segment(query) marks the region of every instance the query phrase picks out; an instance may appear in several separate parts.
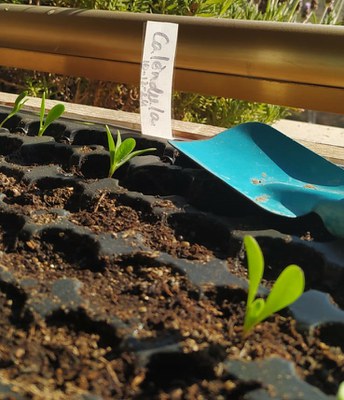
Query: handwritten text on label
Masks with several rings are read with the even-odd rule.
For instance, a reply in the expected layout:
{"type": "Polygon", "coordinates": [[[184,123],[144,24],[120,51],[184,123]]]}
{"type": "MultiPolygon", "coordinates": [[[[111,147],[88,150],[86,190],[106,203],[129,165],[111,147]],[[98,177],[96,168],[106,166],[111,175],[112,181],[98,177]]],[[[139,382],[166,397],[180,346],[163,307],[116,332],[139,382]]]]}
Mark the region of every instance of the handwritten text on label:
{"type": "Polygon", "coordinates": [[[140,104],[142,133],[155,136],[170,138],[172,137],[171,112],[172,81],[175,52],[177,37],[178,25],[169,23],[161,23],[149,21],[147,24],[141,73],[140,96],[140,104]]]}

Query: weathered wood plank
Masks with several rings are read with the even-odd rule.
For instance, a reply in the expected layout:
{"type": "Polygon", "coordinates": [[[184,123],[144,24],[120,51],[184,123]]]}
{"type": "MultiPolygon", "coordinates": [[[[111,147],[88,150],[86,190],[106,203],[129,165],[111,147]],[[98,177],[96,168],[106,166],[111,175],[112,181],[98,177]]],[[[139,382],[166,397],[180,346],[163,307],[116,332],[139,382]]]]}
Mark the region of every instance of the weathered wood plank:
{"type": "Polygon", "coordinates": [[[149,20],[178,23],[178,46],[174,70],[174,89],[180,91],[233,98],[329,112],[344,113],[344,52],[340,50],[343,46],[344,30],[339,26],[328,26],[323,24],[279,23],[268,21],[237,20],[225,18],[197,18],[189,16],[179,16],[123,12],[117,13],[104,10],[80,10],[52,7],[11,4],[0,4],[0,64],[4,66],[43,71],[71,76],[79,76],[115,82],[138,84],[140,80],[143,35],[145,23],[149,20]]]}

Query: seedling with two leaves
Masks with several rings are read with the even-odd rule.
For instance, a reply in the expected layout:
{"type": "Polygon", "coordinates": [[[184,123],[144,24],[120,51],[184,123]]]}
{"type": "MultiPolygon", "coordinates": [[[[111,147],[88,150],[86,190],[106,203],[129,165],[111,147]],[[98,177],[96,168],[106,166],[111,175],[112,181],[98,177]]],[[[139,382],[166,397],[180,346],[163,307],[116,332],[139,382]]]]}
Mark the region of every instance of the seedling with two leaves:
{"type": "Polygon", "coordinates": [[[286,267],[277,278],[266,300],[256,297],[257,292],[264,272],[264,259],[263,254],[259,245],[253,237],[248,235],[244,237],[244,244],[246,249],[248,264],[248,271],[249,285],[244,325],[243,329],[244,335],[247,335],[253,327],[278,311],[290,305],[298,299],[303,293],[305,285],[305,280],[303,270],[298,266],[293,264],[286,267]]]}
{"type": "Polygon", "coordinates": [[[65,108],[63,104],[58,104],[56,105],[50,110],[45,119],[45,93],[43,92],[41,104],[40,115],[40,123],[39,127],[38,136],[42,136],[48,127],[65,112],[65,108]]]}
{"type": "Polygon", "coordinates": [[[21,93],[20,93],[16,99],[14,105],[12,109],[5,119],[0,123],[0,129],[4,125],[6,121],[7,121],[19,112],[20,110],[28,100],[26,91],[25,91],[21,93]]]}
{"type": "Polygon", "coordinates": [[[115,145],[115,143],[110,130],[107,124],[105,127],[106,129],[108,144],[110,155],[110,166],[109,170],[108,177],[112,177],[115,171],[121,166],[134,157],[141,155],[147,152],[154,151],[157,149],[155,148],[150,148],[139,150],[134,151],[136,146],[136,142],[134,138],[127,138],[122,142],[121,136],[119,130],[117,130],[117,140],[115,145]]]}

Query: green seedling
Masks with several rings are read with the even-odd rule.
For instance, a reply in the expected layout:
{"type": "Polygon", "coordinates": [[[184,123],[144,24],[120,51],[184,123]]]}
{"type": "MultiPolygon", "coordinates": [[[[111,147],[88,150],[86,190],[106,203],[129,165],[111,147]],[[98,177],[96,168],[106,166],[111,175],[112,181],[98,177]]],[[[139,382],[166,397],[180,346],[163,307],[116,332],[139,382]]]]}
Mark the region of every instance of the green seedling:
{"type": "Polygon", "coordinates": [[[45,119],[44,120],[45,114],[45,93],[43,92],[41,104],[40,115],[40,124],[38,134],[38,136],[42,136],[48,127],[65,112],[65,108],[63,104],[58,104],[53,107],[48,113],[45,119]]]}
{"type": "Polygon", "coordinates": [[[5,123],[5,122],[11,118],[18,113],[23,106],[28,100],[26,91],[25,91],[18,95],[18,96],[15,101],[14,105],[11,111],[8,115],[0,124],[0,129],[5,123]]]}
{"type": "Polygon", "coordinates": [[[249,285],[244,326],[243,330],[245,335],[256,325],[278,311],[288,306],[297,300],[303,293],[305,285],[304,273],[300,267],[296,265],[288,265],[281,273],[274,284],[266,300],[256,297],[257,292],[264,272],[264,258],[260,247],[256,240],[251,236],[245,236],[244,241],[248,263],[248,271],[249,285]]]}
{"type": "Polygon", "coordinates": [[[110,155],[110,165],[108,177],[112,177],[115,171],[121,166],[131,159],[136,156],[141,155],[147,152],[156,150],[156,148],[150,148],[139,150],[134,151],[136,146],[136,142],[134,138],[127,138],[122,143],[121,136],[119,130],[117,130],[117,140],[115,145],[111,132],[108,126],[106,124],[105,128],[106,128],[108,144],[110,155]]]}

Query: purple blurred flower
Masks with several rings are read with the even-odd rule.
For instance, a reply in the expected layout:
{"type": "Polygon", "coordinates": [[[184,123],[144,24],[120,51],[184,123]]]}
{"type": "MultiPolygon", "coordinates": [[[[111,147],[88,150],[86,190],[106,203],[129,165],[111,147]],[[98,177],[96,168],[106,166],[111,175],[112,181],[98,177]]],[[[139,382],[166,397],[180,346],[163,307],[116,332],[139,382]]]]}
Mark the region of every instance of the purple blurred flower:
{"type": "Polygon", "coordinates": [[[311,13],[312,9],[312,4],[311,2],[307,2],[303,4],[302,11],[302,17],[305,18],[311,13]]]}

